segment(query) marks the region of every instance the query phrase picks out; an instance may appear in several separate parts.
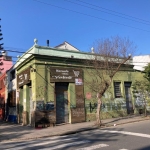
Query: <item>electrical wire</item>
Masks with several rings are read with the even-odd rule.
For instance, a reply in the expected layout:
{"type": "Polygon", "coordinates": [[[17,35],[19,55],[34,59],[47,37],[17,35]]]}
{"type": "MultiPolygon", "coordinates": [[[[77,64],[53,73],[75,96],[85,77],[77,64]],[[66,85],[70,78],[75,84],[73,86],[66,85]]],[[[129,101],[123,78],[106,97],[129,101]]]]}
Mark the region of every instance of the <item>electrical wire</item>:
{"type": "Polygon", "coordinates": [[[132,18],[143,21],[144,22],[150,23],[150,21],[149,21],[139,18],[129,15],[122,13],[112,10],[102,7],[89,3],[85,2],[81,0],[77,0],[75,1],[79,1],[79,2],[87,4],[98,8],[106,10],[112,12],[126,16],[130,17],[131,18],[132,18]]]}
{"type": "Polygon", "coordinates": [[[147,30],[139,28],[124,24],[113,21],[108,20],[103,18],[98,17],[84,13],[73,10],[66,8],[58,6],[48,3],[37,0],[33,0],[33,1],[38,2],[43,4],[52,6],[58,8],[62,9],[76,13],[86,16],[98,19],[106,21],[112,23],[124,26],[135,29],[140,30],[146,32],[150,32],[149,30],[147,30]]]}
{"type": "MultiPolygon", "coordinates": [[[[49,83],[43,76],[41,76],[40,72],[39,74],[37,70],[36,73],[41,77],[43,77],[42,78],[47,84],[54,88],[50,83],[49,85],[49,83]]],[[[70,90],[72,93],[76,94],[74,91],[70,90]]],[[[84,80],[88,81],[88,79],[84,78],[84,80]]],[[[69,103],[73,106],[71,102],[69,103]]],[[[49,69],[48,72],[50,72],[49,69]]],[[[16,52],[16,51],[15,50],[15,52],[16,52]]]]}
{"type": "MultiPolygon", "coordinates": [[[[65,0],[65,1],[78,5],[88,8],[102,12],[113,15],[119,17],[133,21],[141,23],[146,25],[150,25],[150,23],[146,23],[136,20],[125,17],[117,15],[104,11],[97,9],[87,6],[74,2],[73,2],[69,0],[65,0]]],[[[94,4],[94,6],[95,6],[95,5],[94,4]]]]}

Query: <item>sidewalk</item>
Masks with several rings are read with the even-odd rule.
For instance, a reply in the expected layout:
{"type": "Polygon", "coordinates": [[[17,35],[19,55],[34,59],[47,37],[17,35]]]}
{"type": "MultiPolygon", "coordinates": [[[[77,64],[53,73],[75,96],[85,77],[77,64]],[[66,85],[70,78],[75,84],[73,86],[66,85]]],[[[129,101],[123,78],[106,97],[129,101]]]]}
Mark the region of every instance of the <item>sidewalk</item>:
{"type": "MultiPolygon", "coordinates": [[[[59,125],[59,126],[45,128],[39,129],[35,129],[29,126],[23,126],[18,124],[14,124],[5,122],[0,122],[0,142],[14,141],[25,140],[40,138],[44,137],[57,136],[75,133],[83,131],[91,130],[99,128],[95,126],[94,125],[95,122],[87,122],[72,124],[59,125]]],[[[115,118],[102,120],[102,121],[103,126],[100,128],[103,128],[118,125],[129,123],[137,122],[146,120],[150,120],[150,116],[145,117],[141,116],[136,116],[135,115],[131,116],[118,118],[115,118]]]]}

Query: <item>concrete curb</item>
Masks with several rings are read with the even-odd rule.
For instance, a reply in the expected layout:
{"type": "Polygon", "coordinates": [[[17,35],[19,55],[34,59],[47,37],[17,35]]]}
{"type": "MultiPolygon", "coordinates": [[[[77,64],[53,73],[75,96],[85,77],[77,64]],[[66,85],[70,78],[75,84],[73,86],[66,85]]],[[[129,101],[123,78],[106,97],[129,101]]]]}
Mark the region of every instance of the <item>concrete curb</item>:
{"type": "Polygon", "coordinates": [[[115,125],[113,124],[116,124],[116,126],[119,125],[127,124],[132,123],[139,122],[147,120],[150,120],[150,117],[146,118],[134,120],[123,122],[118,123],[110,124],[106,124],[105,127],[110,127],[115,125]]]}
{"type": "Polygon", "coordinates": [[[106,128],[114,126],[115,123],[117,125],[115,126],[126,124],[137,122],[145,121],[146,120],[150,120],[150,117],[146,117],[148,118],[143,118],[135,120],[134,119],[130,121],[128,121],[117,123],[114,122],[114,124],[110,123],[111,124],[107,123],[104,123],[104,126],[98,127],[88,127],[75,130],[65,131],[60,132],[62,133],[58,132],[60,133],[54,133],[49,135],[45,135],[36,137],[25,138],[13,139],[9,139],[9,138],[5,140],[1,141],[0,139],[0,143],[5,143],[9,141],[10,142],[21,141],[28,140],[32,140],[36,139],[49,137],[56,136],[63,136],[67,135],[74,134],[82,132],[91,130],[100,129],[106,128]]]}
{"type": "Polygon", "coordinates": [[[73,134],[74,134],[86,131],[98,129],[98,127],[87,127],[87,128],[75,130],[76,131],[68,131],[60,134],[60,136],[68,135],[73,134]]]}

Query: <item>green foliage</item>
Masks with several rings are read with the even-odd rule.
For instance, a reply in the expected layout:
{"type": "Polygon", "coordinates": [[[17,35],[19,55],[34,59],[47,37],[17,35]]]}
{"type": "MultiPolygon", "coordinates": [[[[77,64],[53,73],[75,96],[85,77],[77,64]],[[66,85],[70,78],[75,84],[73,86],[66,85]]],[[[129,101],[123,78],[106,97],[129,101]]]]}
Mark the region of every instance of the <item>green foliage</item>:
{"type": "MultiPolygon", "coordinates": [[[[144,78],[146,78],[149,82],[150,84],[150,62],[145,68],[144,72],[145,72],[144,78]]],[[[150,86],[149,87],[150,89],[150,86]]]]}
{"type": "Polygon", "coordinates": [[[150,83],[149,81],[145,79],[145,80],[138,81],[136,80],[132,85],[133,91],[133,95],[135,99],[135,103],[136,101],[135,106],[136,104],[137,108],[142,109],[144,109],[144,115],[147,116],[147,109],[148,103],[148,99],[150,96],[150,92],[149,83],[150,83]]]}
{"type": "Polygon", "coordinates": [[[138,81],[136,80],[132,85],[133,91],[132,90],[133,94],[133,95],[136,99],[137,95],[138,93],[139,95],[139,93],[146,97],[148,93],[149,94],[150,93],[150,89],[149,86],[150,88],[149,83],[147,80],[142,80],[138,81]]]}

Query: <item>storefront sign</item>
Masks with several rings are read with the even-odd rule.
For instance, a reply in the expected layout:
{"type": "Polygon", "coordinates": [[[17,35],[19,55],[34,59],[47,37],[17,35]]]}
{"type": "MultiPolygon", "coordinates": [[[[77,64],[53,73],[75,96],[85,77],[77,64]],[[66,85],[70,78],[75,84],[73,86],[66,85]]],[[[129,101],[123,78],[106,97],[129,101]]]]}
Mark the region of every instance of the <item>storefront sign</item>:
{"type": "Polygon", "coordinates": [[[19,87],[24,85],[30,82],[29,78],[30,80],[30,68],[27,69],[21,73],[17,75],[17,86],[19,87]]]}
{"type": "Polygon", "coordinates": [[[91,99],[92,95],[90,92],[87,92],[86,94],[86,98],[89,99],[91,99]]]}
{"type": "Polygon", "coordinates": [[[81,69],[71,68],[56,68],[52,67],[51,69],[50,67],[50,81],[53,82],[76,82],[80,84],[81,84],[81,80],[77,81],[79,80],[75,81],[75,79],[82,79],[82,71],[81,69]]]}
{"type": "Polygon", "coordinates": [[[80,78],[76,78],[75,81],[75,85],[83,85],[82,79],[80,78]]]}

